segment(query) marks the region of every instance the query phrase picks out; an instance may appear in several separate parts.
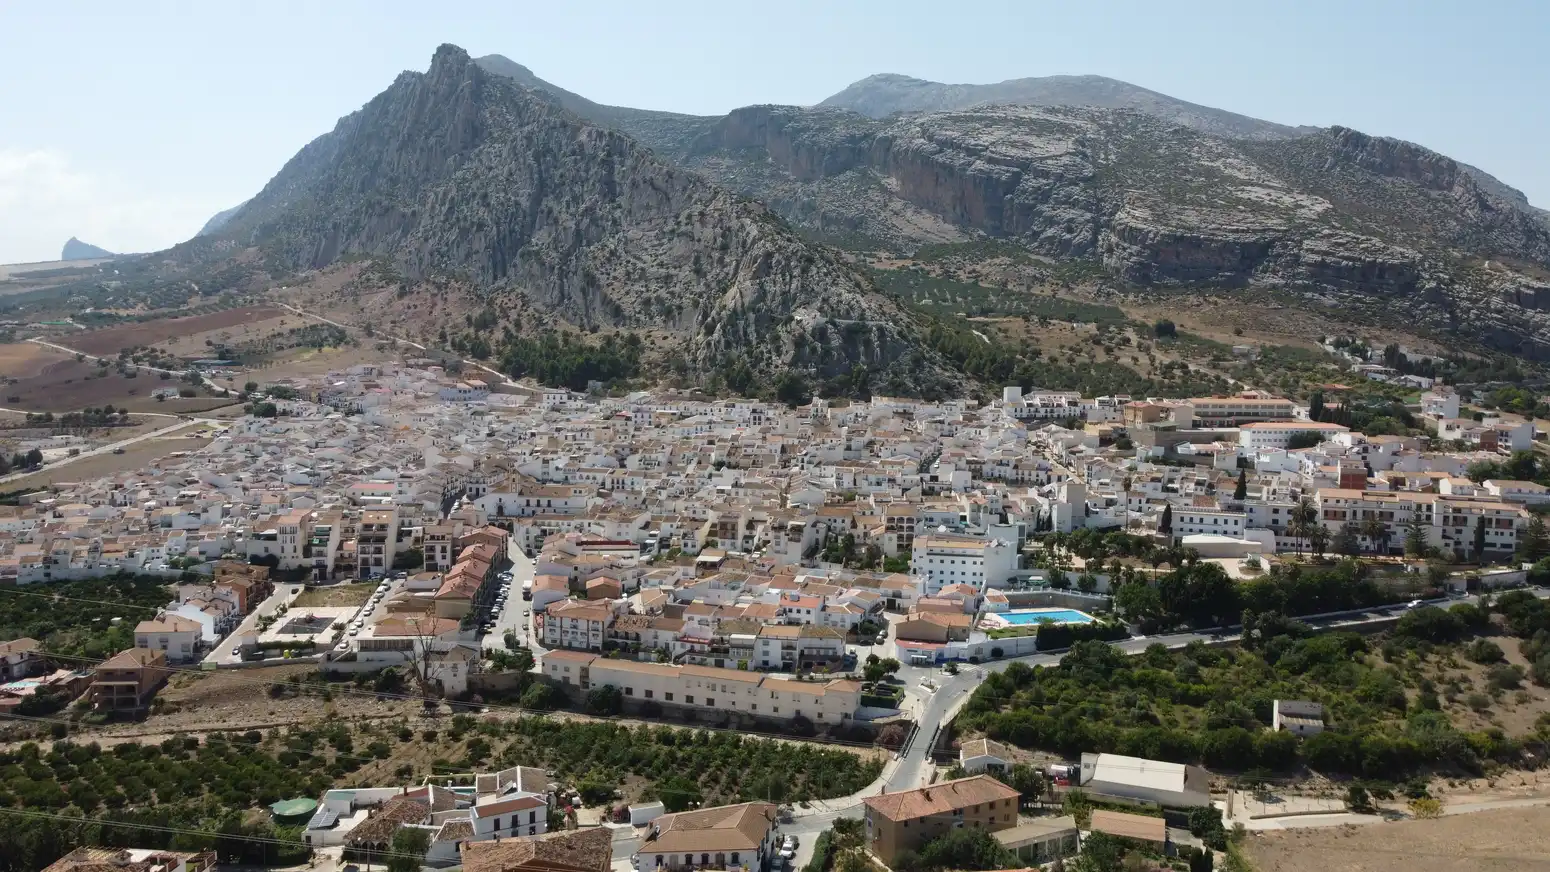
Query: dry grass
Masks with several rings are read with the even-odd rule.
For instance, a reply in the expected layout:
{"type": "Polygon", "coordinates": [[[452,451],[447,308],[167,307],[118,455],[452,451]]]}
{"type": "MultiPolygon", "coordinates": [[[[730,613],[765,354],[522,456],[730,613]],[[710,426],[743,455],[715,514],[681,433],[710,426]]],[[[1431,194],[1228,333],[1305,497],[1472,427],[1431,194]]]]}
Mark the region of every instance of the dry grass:
{"type": "MultiPolygon", "coordinates": [[[[157,460],[178,452],[192,451],[209,444],[211,440],[204,438],[189,438],[173,434],[168,437],[146,440],[126,447],[123,454],[107,453],[49,467],[26,477],[6,482],[4,490],[35,490],[58,484],[87,481],[123,472],[142,468],[157,460]]],[[[185,432],[194,433],[207,428],[192,423],[185,432]]]]}
{"type": "Polygon", "coordinates": [[[366,602],[378,585],[369,583],[310,588],[304,591],[292,604],[291,609],[356,607],[366,602]]]}
{"type": "MultiPolygon", "coordinates": [[[[208,332],[236,328],[246,324],[260,323],[287,315],[283,310],[265,306],[238,308],[202,315],[117,325],[74,335],[66,345],[94,355],[111,356],[126,348],[141,346],[153,346],[191,335],[204,335],[208,332]]],[[[295,315],[290,320],[299,320],[295,315]]],[[[199,347],[204,348],[201,339],[199,347]]]]}
{"type": "Polygon", "coordinates": [[[1341,872],[1345,870],[1368,872],[1521,872],[1550,869],[1550,808],[1536,807],[1484,811],[1425,821],[1408,821],[1324,829],[1279,831],[1256,834],[1247,843],[1247,851],[1258,872],[1341,872]]]}

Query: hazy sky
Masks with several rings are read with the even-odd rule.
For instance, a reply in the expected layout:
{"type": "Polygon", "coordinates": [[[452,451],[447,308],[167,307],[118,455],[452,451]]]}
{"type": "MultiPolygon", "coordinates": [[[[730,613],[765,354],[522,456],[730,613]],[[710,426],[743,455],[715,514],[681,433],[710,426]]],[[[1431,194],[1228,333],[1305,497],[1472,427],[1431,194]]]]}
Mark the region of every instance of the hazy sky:
{"type": "Polygon", "coordinates": [[[452,42],[476,55],[498,53],[529,66],[538,76],[599,102],[707,114],[759,102],[810,104],[871,73],[898,72],[940,81],[981,83],[1032,75],[1091,73],[1118,78],[1191,101],[1288,124],[1340,125],[1410,139],[1485,169],[1550,206],[1550,1],[1300,0],[1294,3],[987,0],[965,4],[929,0],[568,2],[560,3],[362,0],[145,2],[36,2],[0,1],[0,262],[55,259],[70,235],[116,251],[154,251],[190,237],[211,214],[252,196],[298,148],[383,89],[404,69],[424,70],[437,44],[452,42]]]}

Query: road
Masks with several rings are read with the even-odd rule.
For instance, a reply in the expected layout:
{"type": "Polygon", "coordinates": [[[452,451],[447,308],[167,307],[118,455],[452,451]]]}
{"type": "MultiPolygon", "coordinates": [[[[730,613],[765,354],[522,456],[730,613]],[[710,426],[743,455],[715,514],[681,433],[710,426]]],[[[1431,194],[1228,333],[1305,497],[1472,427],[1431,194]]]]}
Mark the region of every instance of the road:
{"type": "MultiPolygon", "coordinates": [[[[111,443],[51,462],[37,469],[0,476],[0,485],[45,471],[51,471],[74,462],[101,455],[144,441],[165,436],[196,423],[214,424],[219,422],[208,419],[187,418],[173,425],[126,439],[111,443]]],[[[8,409],[0,409],[0,411],[13,411],[8,409]]]]}

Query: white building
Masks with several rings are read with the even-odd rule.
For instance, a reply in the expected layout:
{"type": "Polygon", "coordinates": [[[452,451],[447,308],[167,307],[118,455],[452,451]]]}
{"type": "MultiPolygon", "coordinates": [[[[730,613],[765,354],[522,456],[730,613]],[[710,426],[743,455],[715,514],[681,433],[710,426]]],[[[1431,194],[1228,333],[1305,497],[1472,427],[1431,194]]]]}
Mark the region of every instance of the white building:
{"type": "Polygon", "coordinates": [[[1246,513],[1211,507],[1175,506],[1172,510],[1171,530],[1175,543],[1189,535],[1210,534],[1230,536],[1236,538],[1241,537],[1247,525],[1246,513]]]}
{"type": "Polygon", "coordinates": [[[1285,730],[1301,737],[1316,735],[1324,730],[1324,708],[1321,704],[1307,701],[1283,700],[1273,701],[1272,720],[1272,729],[1277,731],[1285,730]]]}
{"type": "Polygon", "coordinates": [[[1210,805],[1209,787],[1210,773],[1202,767],[1106,753],[1083,753],[1081,761],[1080,787],[1091,793],[1153,802],[1170,807],[1205,807],[1210,805]]]}
{"type": "Polygon", "coordinates": [[[917,537],[911,558],[911,573],[919,579],[922,595],[935,595],[944,587],[955,584],[967,584],[982,591],[988,587],[1004,587],[1017,569],[1016,535],[1007,538],[1004,534],[1010,528],[997,528],[991,537],[982,538],[936,533],[917,537]]]}
{"type": "Polygon", "coordinates": [[[1348,432],[1349,428],[1334,423],[1307,421],[1275,421],[1243,424],[1240,428],[1240,445],[1243,450],[1250,452],[1261,449],[1286,449],[1294,435],[1315,434],[1325,441],[1336,434],[1348,432]]]}
{"type": "Polygon", "coordinates": [[[199,623],[184,617],[173,615],[166,615],[159,618],[140,622],[135,629],[136,647],[164,652],[169,663],[189,662],[196,657],[204,629],[199,623]]]}

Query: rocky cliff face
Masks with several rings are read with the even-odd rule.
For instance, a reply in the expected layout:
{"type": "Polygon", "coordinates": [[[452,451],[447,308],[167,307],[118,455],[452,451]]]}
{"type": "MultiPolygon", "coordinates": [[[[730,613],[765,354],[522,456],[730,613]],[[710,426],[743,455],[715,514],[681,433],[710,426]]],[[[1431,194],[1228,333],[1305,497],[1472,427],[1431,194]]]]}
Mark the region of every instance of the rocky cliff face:
{"type": "Polygon", "coordinates": [[[1019,78],[992,84],[944,84],[896,74],[878,74],[859,81],[821,102],[818,106],[848,109],[876,119],[902,113],[953,111],[988,105],[1075,106],[1135,110],[1211,134],[1255,139],[1283,139],[1314,132],[1317,128],[1287,126],[1185,101],[1118,80],[1092,75],[1019,78]]]}
{"type": "Polygon", "coordinates": [[[279,268],[306,271],[363,255],[392,261],[408,283],[446,276],[484,292],[518,293],[534,308],[582,327],[663,328],[682,334],[682,351],[690,362],[705,368],[741,354],[757,366],[805,368],[826,376],[860,365],[927,383],[943,376],[934,356],[917,351],[914,320],[877,292],[869,280],[831,253],[800,238],[772,213],[659,158],[624,134],[585,123],[547,96],[485,71],[457,47],[442,46],[425,73],[404,73],[385,91],[301,151],[202,247],[254,246],[279,268]]]}
{"type": "Polygon", "coordinates": [[[1143,285],[1271,286],[1293,289],[1359,308],[1398,306],[1424,324],[1484,339],[1505,349],[1539,355],[1547,323],[1534,304],[1536,281],[1550,271],[1550,226],[1524,201],[1505,195],[1472,168],[1412,144],[1338,128],[1294,137],[1245,139],[1217,136],[1137,111],[997,105],[876,120],[838,109],[761,106],[736,110],[669,153],[674,159],[771,206],[809,231],[850,234],[856,247],[908,250],[921,242],[990,237],[1018,242],[1038,254],[1094,260],[1115,277],[1143,285]]]}

